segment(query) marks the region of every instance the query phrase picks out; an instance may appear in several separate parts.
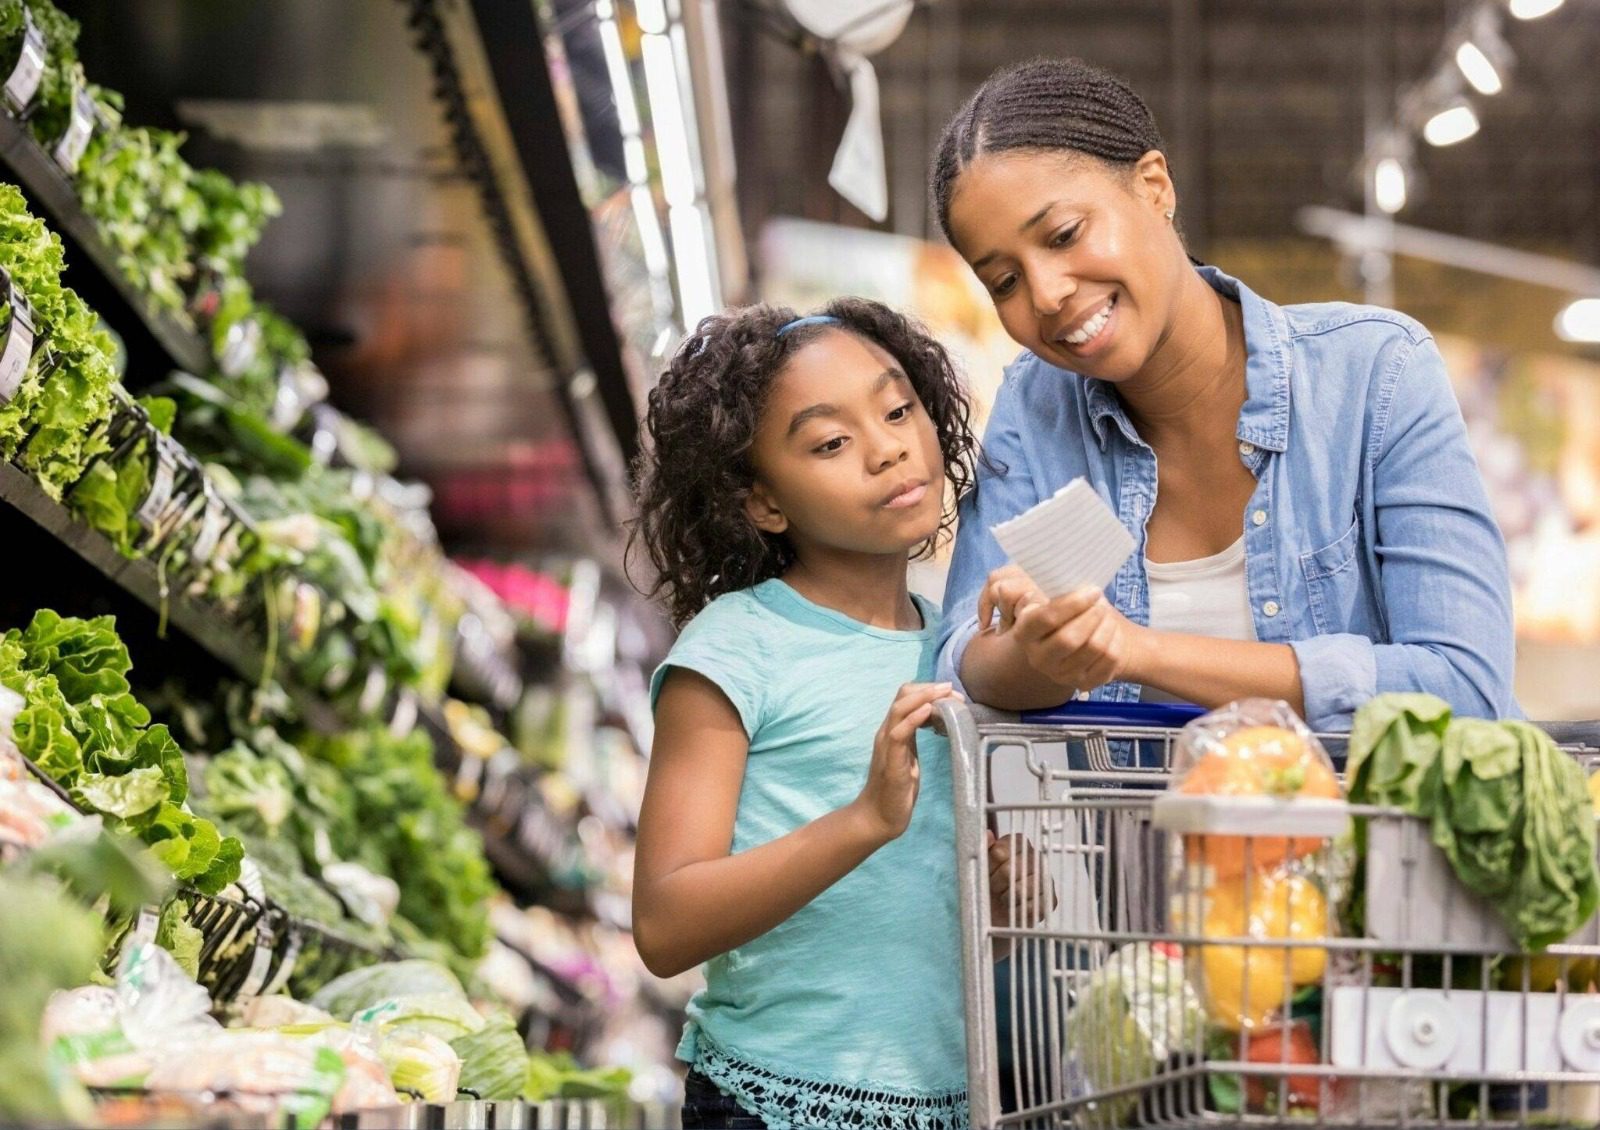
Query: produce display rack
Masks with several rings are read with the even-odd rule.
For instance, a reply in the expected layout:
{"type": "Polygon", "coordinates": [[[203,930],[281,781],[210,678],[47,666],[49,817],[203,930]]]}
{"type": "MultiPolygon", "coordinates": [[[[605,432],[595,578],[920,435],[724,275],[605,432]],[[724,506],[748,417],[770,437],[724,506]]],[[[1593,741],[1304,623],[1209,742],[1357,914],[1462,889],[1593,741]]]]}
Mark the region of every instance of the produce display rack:
{"type": "MultiPolygon", "coordinates": [[[[170,591],[163,597],[162,582],[156,564],[148,559],[123,557],[104,536],[84,523],[67,507],[49,497],[32,477],[11,463],[0,462],[0,501],[85,562],[154,617],[166,616],[168,624],[214,659],[248,682],[260,682],[266,658],[251,633],[223,619],[213,610],[179,592],[170,591]]],[[[338,716],[328,704],[304,692],[290,688],[306,724],[323,733],[339,729],[338,716]]]]}
{"type": "Polygon", "coordinates": [[[95,220],[83,211],[74,189],[48,153],[36,141],[25,124],[0,111],[0,159],[14,184],[21,189],[34,209],[66,242],[68,266],[65,281],[122,336],[129,358],[128,373],[135,382],[158,380],[173,368],[201,375],[210,369],[210,352],[203,338],[168,315],[152,308],[146,298],[119,272],[116,253],[100,237],[95,220]]]}

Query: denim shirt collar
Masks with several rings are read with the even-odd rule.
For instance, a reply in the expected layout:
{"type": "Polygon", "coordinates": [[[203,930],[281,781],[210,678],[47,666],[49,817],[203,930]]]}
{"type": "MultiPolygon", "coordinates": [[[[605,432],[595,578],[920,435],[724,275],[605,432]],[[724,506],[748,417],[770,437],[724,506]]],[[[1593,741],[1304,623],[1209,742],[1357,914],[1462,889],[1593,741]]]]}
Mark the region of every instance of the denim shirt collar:
{"type": "MultiPolygon", "coordinates": [[[[1281,453],[1286,449],[1289,435],[1291,366],[1287,326],[1282,308],[1260,297],[1243,284],[1212,265],[1200,265],[1196,270],[1216,291],[1242,304],[1247,354],[1246,377],[1247,398],[1240,415],[1236,438],[1255,447],[1281,453]]],[[[1086,403],[1099,446],[1106,447],[1108,420],[1113,421],[1131,442],[1142,443],[1126,413],[1112,383],[1086,378],[1086,403]]]]}

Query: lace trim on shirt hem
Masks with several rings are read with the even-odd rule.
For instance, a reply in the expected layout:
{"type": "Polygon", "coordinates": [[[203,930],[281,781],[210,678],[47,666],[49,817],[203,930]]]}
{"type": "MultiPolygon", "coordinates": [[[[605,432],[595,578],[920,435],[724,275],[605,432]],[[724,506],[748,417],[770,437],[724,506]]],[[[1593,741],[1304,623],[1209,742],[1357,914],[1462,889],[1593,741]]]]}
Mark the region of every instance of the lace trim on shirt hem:
{"type": "Polygon", "coordinates": [[[968,1130],[967,1096],[964,1089],[917,1094],[885,1090],[870,1086],[829,1083],[787,1076],[728,1055],[701,1035],[695,1065],[700,1072],[775,1130],[794,1128],[848,1128],[852,1130],[968,1130]]]}

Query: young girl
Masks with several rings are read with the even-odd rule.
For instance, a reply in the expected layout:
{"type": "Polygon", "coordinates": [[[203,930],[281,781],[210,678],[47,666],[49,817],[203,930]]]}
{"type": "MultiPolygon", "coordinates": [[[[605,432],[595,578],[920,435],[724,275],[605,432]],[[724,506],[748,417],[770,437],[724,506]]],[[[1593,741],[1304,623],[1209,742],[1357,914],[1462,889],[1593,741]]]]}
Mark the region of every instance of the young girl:
{"type": "MultiPolygon", "coordinates": [[[[647,967],[665,977],[706,962],[707,988],[692,1001],[679,1056],[689,1063],[685,1126],[964,1127],[965,1054],[948,747],[923,726],[951,686],[929,683],[938,612],[907,589],[907,556],[931,548],[953,518],[945,503],[971,482],[973,453],[967,396],[943,349],[905,318],[874,302],[842,298],[815,317],[760,305],[704,320],[680,349],[650,397],[636,539],[646,547],[680,638],[652,683],[657,729],[637,842],[633,932],[647,967]]],[[[997,904],[1009,892],[1006,843],[990,849],[997,904]]]]}

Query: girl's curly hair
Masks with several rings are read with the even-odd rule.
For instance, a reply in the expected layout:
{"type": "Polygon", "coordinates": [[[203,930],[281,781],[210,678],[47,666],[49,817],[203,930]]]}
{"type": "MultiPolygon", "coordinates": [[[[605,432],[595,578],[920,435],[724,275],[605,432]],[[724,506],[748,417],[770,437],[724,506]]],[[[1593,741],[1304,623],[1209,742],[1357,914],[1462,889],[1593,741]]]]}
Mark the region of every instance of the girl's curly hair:
{"type": "MultiPolygon", "coordinates": [[[[777,331],[798,316],[789,308],[759,304],[704,318],[682,344],[649,397],[645,422],[650,442],[635,464],[638,517],[630,524],[629,557],[642,542],[654,571],[653,583],[640,589],[652,598],[663,595],[673,624],[680,627],[717,597],[780,575],[795,556],[787,538],[761,532],[746,514],[745,503],[755,480],[749,454],[770,387],[792,356],[829,329],[844,329],[880,346],[898,361],[936,427],[946,478],[958,499],[971,487],[978,444],[969,427],[970,398],[945,349],[916,322],[876,301],[841,297],[819,311],[838,320],[839,326],[807,324],[778,337],[777,331]]],[[[953,507],[944,513],[938,531],[916,554],[926,557],[948,534],[956,519],[953,507]]]]}

